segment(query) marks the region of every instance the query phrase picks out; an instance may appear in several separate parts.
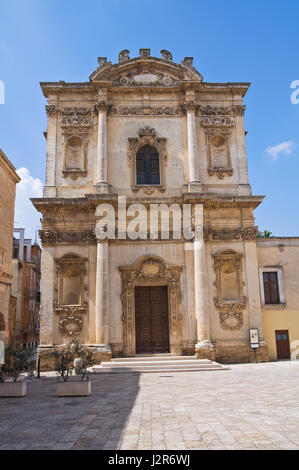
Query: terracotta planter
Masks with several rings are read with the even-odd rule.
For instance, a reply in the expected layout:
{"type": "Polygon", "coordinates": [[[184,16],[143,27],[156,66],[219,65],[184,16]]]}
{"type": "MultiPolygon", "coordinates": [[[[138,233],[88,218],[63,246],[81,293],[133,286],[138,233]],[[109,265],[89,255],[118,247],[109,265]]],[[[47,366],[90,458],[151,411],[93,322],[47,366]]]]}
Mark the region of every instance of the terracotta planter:
{"type": "Polygon", "coordinates": [[[65,382],[58,382],[57,385],[57,396],[87,396],[91,395],[91,382],[89,381],[69,381],[65,382]]]}
{"type": "Polygon", "coordinates": [[[0,397],[21,397],[26,395],[27,384],[23,381],[19,382],[8,382],[0,383],[0,397]]]}

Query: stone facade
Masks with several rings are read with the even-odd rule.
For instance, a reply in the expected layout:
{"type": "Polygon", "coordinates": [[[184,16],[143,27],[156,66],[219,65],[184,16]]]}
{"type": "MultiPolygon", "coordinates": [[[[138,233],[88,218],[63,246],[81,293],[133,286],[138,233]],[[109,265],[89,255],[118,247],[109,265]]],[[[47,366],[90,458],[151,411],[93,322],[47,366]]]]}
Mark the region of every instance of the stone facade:
{"type": "Polygon", "coordinates": [[[14,306],[15,300],[11,294],[12,270],[13,225],[14,221],[15,193],[16,185],[20,180],[13,166],[0,148],[0,185],[1,189],[0,210],[0,296],[0,322],[2,326],[0,330],[4,330],[4,340],[6,344],[11,343],[14,337],[12,318],[14,314],[14,306]]]}
{"type": "Polygon", "coordinates": [[[139,57],[130,59],[128,51],[121,51],[117,65],[99,57],[99,66],[85,83],[42,83],[41,87],[48,102],[46,108],[48,117],[46,182],[43,198],[33,199],[33,204],[43,215],[41,238],[43,246],[42,259],[41,338],[40,355],[47,358],[47,368],[53,345],[63,345],[72,337],[81,338],[101,357],[134,355],[136,351],[134,289],[138,286],[167,286],[169,318],[169,353],[195,355],[225,362],[252,361],[249,345],[249,327],[258,328],[260,337],[259,360],[267,360],[267,349],[263,337],[257,256],[256,233],[253,211],[263,201],[263,196],[253,196],[248,178],[244,123],[245,106],[242,102],[250,83],[208,83],[193,66],[192,58],[188,57],[179,64],[173,62],[171,54],[163,49],[161,58],[151,57],[149,49],[141,49],[139,57]],[[164,239],[160,231],[157,239],[151,239],[148,225],[145,237],[135,240],[120,238],[102,240],[98,226],[102,204],[113,206],[116,214],[116,230],[122,234],[120,202],[126,197],[126,205],[143,204],[147,214],[152,204],[175,204],[180,208],[187,204],[196,204],[203,209],[203,242],[174,237],[173,226],[170,239],[164,239]],[[158,181],[154,184],[138,181],[137,155],[146,145],[158,154],[158,181]]]}

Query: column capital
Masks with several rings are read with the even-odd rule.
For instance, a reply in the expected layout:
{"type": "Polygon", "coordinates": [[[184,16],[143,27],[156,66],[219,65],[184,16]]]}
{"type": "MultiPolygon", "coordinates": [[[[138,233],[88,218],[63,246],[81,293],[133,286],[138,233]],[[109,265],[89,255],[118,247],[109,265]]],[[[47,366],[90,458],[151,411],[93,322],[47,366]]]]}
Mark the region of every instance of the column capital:
{"type": "Polygon", "coordinates": [[[192,100],[190,101],[185,101],[181,107],[182,111],[186,114],[189,112],[194,112],[198,110],[200,105],[199,104],[196,100],[192,100]]]}
{"type": "Polygon", "coordinates": [[[101,112],[109,112],[109,111],[111,108],[111,103],[110,103],[106,100],[100,100],[95,104],[94,109],[95,113],[99,114],[101,112]]]}
{"type": "Polygon", "coordinates": [[[45,107],[46,113],[48,117],[55,117],[60,115],[60,111],[61,111],[59,106],[57,105],[46,105],[45,107]]]}

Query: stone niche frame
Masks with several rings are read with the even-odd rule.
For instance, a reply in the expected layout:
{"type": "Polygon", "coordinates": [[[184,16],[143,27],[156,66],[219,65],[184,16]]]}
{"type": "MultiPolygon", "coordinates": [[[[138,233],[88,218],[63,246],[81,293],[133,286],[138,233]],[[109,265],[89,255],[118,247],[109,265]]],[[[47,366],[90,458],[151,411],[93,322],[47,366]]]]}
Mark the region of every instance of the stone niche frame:
{"type": "Polygon", "coordinates": [[[182,266],[168,265],[160,258],[156,256],[146,256],[138,260],[134,266],[126,267],[119,267],[122,280],[122,291],[121,296],[123,311],[122,317],[123,323],[123,337],[124,349],[123,347],[124,356],[135,356],[136,352],[135,311],[135,286],[167,286],[168,298],[169,337],[170,351],[172,355],[182,355],[182,311],[181,302],[182,296],[181,292],[180,279],[183,268],[182,266]]]}
{"type": "Polygon", "coordinates": [[[205,128],[206,141],[208,157],[208,172],[209,176],[216,176],[220,179],[222,179],[226,176],[233,176],[233,170],[232,165],[230,148],[231,142],[231,135],[232,129],[220,128],[211,128],[207,127],[209,128],[205,128]],[[211,145],[212,141],[215,137],[221,137],[225,139],[226,153],[226,159],[225,166],[221,167],[216,167],[218,166],[213,165],[213,157],[211,149],[211,145]]]}
{"type": "Polygon", "coordinates": [[[87,177],[87,158],[88,146],[89,130],[93,123],[89,118],[79,118],[75,115],[74,117],[66,118],[62,119],[61,123],[62,133],[62,162],[63,160],[62,174],[63,178],[70,177],[75,180],[79,177],[87,177]],[[66,162],[68,144],[69,140],[73,138],[78,138],[82,141],[83,159],[83,168],[67,168],[67,160],[66,162]]]}
{"type": "Polygon", "coordinates": [[[156,190],[162,193],[165,193],[165,170],[168,160],[166,149],[166,138],[158,137],[157,136],[156,130],[147,126],[138,130],[139,138],[128,138],[128,165],[131,169],[131,188],[133,192],[137,192],[141,190],[146,194],[151,194],[156,190]],[[157,150],[159,157],[159,161],[160,185],[137,185],[136,156],[139,149],[146,145],[149,145],[157,150]]]}
{"type": "Polygon", "coordinates": [[[74,254],[67,254],[55,259],[56,271],[56,286],[54,290],[54,312],[59,315],[59,333],[64,336],[73,337],[80,334],[83,328],[83,317],[80,316],[87,313],[88,307],[87,269],[86,267],[88,259],[80,257],[74,254]],[[80,278],[80,292],[79,303],[73,305],[63,303],[63,282],[64,276],[70,276],[68,277],[79,276],[80,278]]]}
{"type": "Polygon", "coordinates": [[[243,255],[232,250],[225,250],[217,254],[212,255],[214,259],[214,267],[216,275],[216,280],[214,284],[217,290],[217,295],[214,299],[215,306],[219,313],[220,324],[223,329],[232,331],[239,330],[243,325],[243,310],[246,308],[247,300],[243,293],[244,287],[244,283],[242,280],[242,259],[243,255]],[[236,274],[236,281],[237,293],[236,297],[230,300],[224,299],[221,287],[221,279],[222,269],[224,266],[231,267],[236,274]]]}

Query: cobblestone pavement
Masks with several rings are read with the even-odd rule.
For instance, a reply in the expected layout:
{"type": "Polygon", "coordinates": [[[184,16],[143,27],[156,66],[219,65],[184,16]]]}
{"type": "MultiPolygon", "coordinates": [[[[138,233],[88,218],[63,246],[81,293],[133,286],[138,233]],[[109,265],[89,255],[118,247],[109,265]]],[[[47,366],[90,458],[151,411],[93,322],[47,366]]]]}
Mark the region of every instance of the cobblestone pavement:
{"type": "Polygon", "coordinates": [[[231,370],[203,372],[137,374],[102,374],[92,375],[92,397],[56,398],[56,377],[45,377],[28,382],[27,396],[23,398],[0,398],[0,449],[179,449],[299,449],[299,361],[256,364],[232,365],[231,370]]]}

